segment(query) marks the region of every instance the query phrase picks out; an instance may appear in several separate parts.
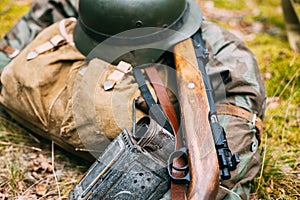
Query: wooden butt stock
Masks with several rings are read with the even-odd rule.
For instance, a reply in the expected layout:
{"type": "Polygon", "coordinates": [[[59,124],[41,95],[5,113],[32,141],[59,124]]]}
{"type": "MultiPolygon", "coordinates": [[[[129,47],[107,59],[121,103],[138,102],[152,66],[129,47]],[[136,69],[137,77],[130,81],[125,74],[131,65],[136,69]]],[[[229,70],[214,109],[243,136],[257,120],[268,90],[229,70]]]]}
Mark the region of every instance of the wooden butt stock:
{"type": "Polygon", "coordinates": [[[176,68],[179,99],[180,102],[183,119],[181,123],[184,127],[185,144],[188,151],[190,172],[191,178],[188,193],[188,199],[198,200],[205,199],[215,199],[218,190],[219,182],[219,169],[217,156],[208,118],[209,114],[209,106],[201,73],[198,68],[197,60],[195,54],[193,44],[191,39],[188,39],[174,46],[175,62],[176,68]]]}

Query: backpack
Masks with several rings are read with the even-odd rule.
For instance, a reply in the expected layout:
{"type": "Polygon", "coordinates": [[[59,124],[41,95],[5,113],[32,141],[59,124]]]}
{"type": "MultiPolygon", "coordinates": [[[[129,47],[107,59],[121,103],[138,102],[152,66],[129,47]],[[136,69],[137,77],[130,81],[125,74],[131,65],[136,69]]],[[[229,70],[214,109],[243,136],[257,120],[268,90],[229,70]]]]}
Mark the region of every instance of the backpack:
{"type": "MultiPolygon", "coordinates": [[[[112,65],[102,60],[96,58],[88,62],[85,61],[85,56],[80,53],[74,45],[72,38],[72,31],[77,21],[72,18],[68,18],[52,25],[42,31],[2,72],[1,79],[2,89],[0,97],[0,102],[11,116],[24,127],[41,136],[53,141],[64,149],[83,157],[87,158],[87,151],[92,152],[93,156],[98,157],[105,149],[110,142],[125,128],[131,129],[133,120],[132,115],[132,104],[133,100],[141,95],[137,84],[129,67],[117,84],[110,90],[104,90],[104,84],[109,76],[119,71],[118,66],[112,65]]],[[[140,110],[136,110],[136,116],[137,120],[147,115],[140,110]]],[[[147,83],[155,99],[155,92],[148,82],[147,83]]],[[[165,73],[163,69],[160,73],[165,73]]]]}

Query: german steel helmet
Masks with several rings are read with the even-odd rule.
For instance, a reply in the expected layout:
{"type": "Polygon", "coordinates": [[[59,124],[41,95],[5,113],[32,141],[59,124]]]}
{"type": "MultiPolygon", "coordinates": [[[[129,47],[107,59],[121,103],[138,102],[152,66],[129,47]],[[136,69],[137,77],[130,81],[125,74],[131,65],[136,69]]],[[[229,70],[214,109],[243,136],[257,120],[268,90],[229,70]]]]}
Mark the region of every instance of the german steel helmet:
{"type": "Polygon", "coordinates": [[[129,62],[135,60],[138,62],[152,62],[158,59],[164,51],[170,48],[179,42],[189,37],[199,29],[202,21],[202,14],[197,4],[192,0],[81,0],[79,3],[79,17],[73,33],[75,44],[78,50],[86,56],[92,54],[112,63],[113,57],[118,57],[122,54],[126,54],[125,57],[129,58],[129,62]],[[112,56],[111,54],[121,54],[112,56]]]}

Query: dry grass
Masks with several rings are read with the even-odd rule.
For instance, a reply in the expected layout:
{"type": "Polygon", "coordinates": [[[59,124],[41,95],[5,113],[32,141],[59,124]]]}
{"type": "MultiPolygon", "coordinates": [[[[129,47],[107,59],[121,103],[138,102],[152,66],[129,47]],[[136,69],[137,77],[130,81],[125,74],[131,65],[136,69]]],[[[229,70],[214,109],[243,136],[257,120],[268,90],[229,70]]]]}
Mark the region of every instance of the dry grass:
{"type": "Polygon", "coordinates": [[[55,146],[50,142],[34,136],[24,130],[15,123],[2,116],[0,120],[1,125],[0,130],[0,199],[67,199],[68,192],[72,189],[74,185],[86,170],[89,164],[76,158],[55,146]]]}

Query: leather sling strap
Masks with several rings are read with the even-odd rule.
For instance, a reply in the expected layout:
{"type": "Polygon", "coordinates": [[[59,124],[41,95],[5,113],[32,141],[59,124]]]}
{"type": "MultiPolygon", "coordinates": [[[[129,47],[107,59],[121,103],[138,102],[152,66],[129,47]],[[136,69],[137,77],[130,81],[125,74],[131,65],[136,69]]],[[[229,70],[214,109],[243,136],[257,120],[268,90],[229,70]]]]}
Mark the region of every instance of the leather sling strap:
{"type": "Polygon", "coordinates": [[[171,124],[167,118],[167,117],[163,111],[159,104],[157,104],[153,98],[151,93],[145,81],[144,75],[142,74],[141,69],[141,68],[136,67],[132,69],[134,70],[133,71],[135,79],[138,85],[142,95],[147,105],[149,111],[149,115],[159,124],[171,133],[173,132],[173,129],[171,124]]]}
{"type": "MultiPolygon", "coordinates": [[[[167,91],[163,84],[155,67],[156,66],[150,66],[144,69],[156,93],[158,99],[171,124],[173,128],[174,134],[178,134],[179,125],[175,110],[168,95],[167,91]]],[[[171,183],[171,194],[172,200],[186,200],[187,198],[185,187],[185,184],[180,184],[172,182],[171,183]]],[[[180,161],[180,159],[175,159],[173,162],[173,166],[179,166],[179,167],[184,165],[185,164],[180,161]]],[[[176,136],[176,147],[174,148],[179,149],[182,145],[181,140],[177,139],[181,137],[176,136]]],[[[181,177],[185,175],[181,172],[174,170],[172,172],[173,176],[175,176],[181,177]]]]}
{"type": "Polygon", "coordinates": [[[156,68],[154,67],[156,66],[145,67],[145,71],[156,93],[159,102],[173,127],[174,131],[174,133],[177,133],[179,128],[177,116],[174,108],[169,97],[165,87],[161,79],[160,78],[156,68]]]}
{"type": "Polygon", "coordinates": [[[257,135],[256,135],[259,142],[261,141],[261,137],[263,126],[262,120],[255,114],[248,111],[240,107],[229,104],[217,104],[216,106],[217,114],[222,114],[235,116],[246,120],[251,123],[256,127],[257,131],[257,135]]]}

